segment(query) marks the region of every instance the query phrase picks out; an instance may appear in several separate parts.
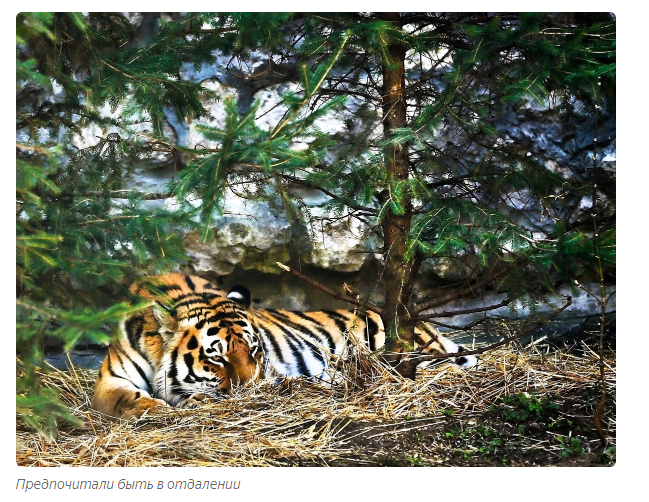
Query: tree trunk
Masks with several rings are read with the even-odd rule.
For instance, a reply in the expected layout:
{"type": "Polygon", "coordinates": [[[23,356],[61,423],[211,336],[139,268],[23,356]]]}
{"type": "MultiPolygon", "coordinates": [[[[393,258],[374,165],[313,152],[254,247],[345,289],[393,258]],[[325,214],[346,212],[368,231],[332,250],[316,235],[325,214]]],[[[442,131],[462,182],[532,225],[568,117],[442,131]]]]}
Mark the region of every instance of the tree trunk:
{"type": "MultiPolygon", "coordinates": [[[[386,350],[391,351],[410,348],[414,333],[414,326],[408,321],[409,317],[408,307],[412,285],[411,269],[412,263],[406,263],[405,257],[412,216],[412,205],[410,194],[406,192],[405,197],[399,202],[404,209],[403,214],[396,214],[388,204],[382,226],[384,237],[384,252],[385,268],[383,279],[386,294],[383,319],[386,327],[386,350]]],[[[383,89],[382,105],[384,138],[390,138],[396,128],[406,127],[407,121],[404,95],[405,83],[405,72],[404,65],[406,50],[403,45],[393,42],[387,47],[388,61],[382,61],[383,89]]],[[[382,192],[382,204],[394,198],[396,187],[405,183],[409,179],[407,145],[387,145],[385,152],[385,160],[389,178],[389,193],[382,192]]],[[[384,13],[383,19],[394,23],[401,29],[399,13],[384,13]]]]}

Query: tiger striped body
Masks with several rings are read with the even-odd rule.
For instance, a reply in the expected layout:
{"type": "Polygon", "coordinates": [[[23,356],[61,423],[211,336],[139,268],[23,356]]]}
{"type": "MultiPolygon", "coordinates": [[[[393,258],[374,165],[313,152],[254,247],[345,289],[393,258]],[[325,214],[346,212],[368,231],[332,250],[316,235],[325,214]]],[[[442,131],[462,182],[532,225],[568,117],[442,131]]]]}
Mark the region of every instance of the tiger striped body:
{"type": "MultiPolygon", "coordinates": [[[[179,274],[152,277],[133,287],[132,292],[156,302],[141,313],[132,316],[123,321],[120,338],[111,344],[99,374],[92,402],[92,408],[111,416],[129,418],[165,405],[188,407],[196,405],[206,398],[215,398],[235,385],[258,380],[264,376],[289,377],[307,376],[318,381],[336,383],[330,364],[331,360],[343,355],[351,337],[375,350],[382,348],[385,342],[385,334],[380,316],[371,312],[362,316],[346,310],[302,312],[252,309],[249,290],[237,285],[227,294],[198,277],[179,274]]],[[[439,335],[430,325],[422,324],[415,329],[418,344],[426,346],[425,352],[442,354],[460,352],[464,349],[439,335]]],[[[455,361],[464,367],[475,364],[475,357],[459,357],[455,361]]]]}
{"type": "MultiPolygon", "coordinates": [[[[360,316],[349,310],[343,310],[302,312],[282,310],[255,310],[254,315],[259,332],[266,360],[265,373],[269,375],[271,369],[275,374],[286,377],[309,376],[321,381],[328,382],[332,380],[332,372],[328,371],[330,361],[341,356],[349,344],[349,337],[354,337],[357,341],[365,344],[372,351],[380,349],[385,345],[385,334],[380,316],[372,312],[360,316]]],[[[415,329],[416,342],[418,346],[427,346],[423,351],[427,354],[443,354],[460,352],[464,349],[453,342],[443,337],[429,325],[423,324],[415,329]]],[[[472,366],[477,361],[473,356],[457,357],[454,362],[462,366],[472,366]]]]}

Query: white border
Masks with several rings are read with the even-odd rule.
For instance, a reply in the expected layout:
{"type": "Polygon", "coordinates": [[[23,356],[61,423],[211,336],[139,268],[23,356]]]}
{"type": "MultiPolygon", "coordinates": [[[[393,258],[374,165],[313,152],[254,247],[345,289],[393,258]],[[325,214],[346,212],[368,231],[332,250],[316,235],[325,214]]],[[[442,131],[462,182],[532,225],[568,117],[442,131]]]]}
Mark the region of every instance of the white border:
{"type": "MultiPolygon", "coordinates": [[[[495,2],[457,1],[449,5],[419,2],[398,3],[400,10],[422,11],[432,7],[464,11],[528,10],[559,11],[613,11],[617,14],[620,64],[617,106],[622,118],[618,122],[620,173],[619,221],[621,230],[619,267],[621,287],[617,303],[620,307],[618,349],[620,371],[617,413],[619,453],[618,464],[612,468],[561,468],[546,472],[520,468],[516,470],[451,468],[389,471],[372,468],[301,469],[205,468],[132,468],[106,469],[78,468],[70,469],[20,468],[16,466],[14,445],[15,419],[7,410],[0,415],[4,439],[1,464],[0,491],[11,495],[11,500],[49,496],[34,489],[28,494],[15,490],[17,478],[76,480],[90,479],[169,480],[196,479],[241,480],[241,490],[218,491],[217,498],[239,499],[258,496],[266,501],[305,498],[312,502],[359,497],[381,500],[409,500],[414,497],[437,498],[446,496],[509,500],[516,498],[528,501],[565,500],[612,500],[617,496],[638,496],[646,467],[646,392],[640,387],[646,380],[643,359],[631,356],[646,350],[646,320],[642,301],[646,284],[645,210],[640,205],[647,197],[647,171],[645,130],[646,110],[645,72],[646,46],[646,6],[598,1],[582,2],[549,0],[544,2],[499,1],[495,2]]],[[[380,11],[394,9],[394,2],[331,1],[320,5],[290,0],[279,3],[238,1],[236,10],[263,11],[271,7],[282,11],[307,10],[317,7],[332,11],[351,9],[380,11]]],[[[70,1],[56,3],[33,1],[20,6],[30,11],[47,10],[137,10],[176,11],[178,2],[138,2],[94,3],[70,1]]],[[[2,82],[5,97],[13,96],[12,68],[9,53],[15,50],[15,22],[16,11],[3,17],[4,53],[7,73],[2,82]]],[[[152,496],[163,499],[185,497],[189,494],[158,491],[145,493],[113,490],[114,493],[60,492],[68,501],[83,498],[101,499],[116,496],[124,500],[152,496]]],[[[2,304],[6,318],[15,320],[13,267],[10,249],[2,260],[7,283],[2,304]]],[[[13,407],[14,352],[10,349],[3,359],[2,376],[8,390],[8,406],[13,407]]],[[[2,198],[3,234],[10,235],[15,231],[8,215],[14,215],[13,195],[2,198]]],[[[3,122],[5,153],[11,155],[14,139],[8,115],[3,122]]],[[[193,10],[236,7],[218,3],[192,2],[193,10]]],[[[15,181],[15,170],[8,168],[10,178],[15,181]]]]}

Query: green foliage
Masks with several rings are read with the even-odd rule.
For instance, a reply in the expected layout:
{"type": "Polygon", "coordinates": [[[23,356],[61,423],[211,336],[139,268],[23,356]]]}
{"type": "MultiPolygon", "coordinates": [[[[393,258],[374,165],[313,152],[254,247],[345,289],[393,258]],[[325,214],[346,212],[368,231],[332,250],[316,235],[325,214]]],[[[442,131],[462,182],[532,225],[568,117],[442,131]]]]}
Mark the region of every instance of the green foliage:
{"type": "Polygon", "coordinates": [[[406,460],[411,467],[424,467],[427,465],[421,461],[422,460],[415,456],[406,456],[406,460]]]}
{"type": "Polygon", "coordinates": [[[500,399],[501,404],[493,405],[492,409],[502,415],[505,421],[515,423],[526,422],[532,420],[541,420],[546,418],[548,414],[557,410],[560,406],[545,395],[540,400],[536,396],[526,393],[521,393],[514,396],[506,396],[500,399]]]}
{"type": "Polygon", "coordinates": [[[562,446],[561,456],[564,458],[582,455],[585,453],[580,441],[578,437],[564,437],[557,435],[556,439],[562,446]]]}
{"type": "Polygon", "coordinates": [[[612,446],[607,448],[606,448],[602,454],[600,456],[600,460],[599,458],[600,463],[607,464],[614,464],[616,461],[616,446],[612,446]]]}
{"type": "Polygon", "coordinates": [[[168,270],[186,256],[178,235],[165,233],[171,225],[195,225],[184,215],[147,207],[141,194],[121,192],[117,199],[111,197],[111,192],[122,188],[139,158],[135,142],[121,140],[116,134],[102,138],[91,148],[75,151],[68,141],[91,122],[106,130],[116,125],[115,119],[103,117],[92,105],[98,106],[110,101],[114,106],[127,101],[133,88],[114,84],[110,72],[110,62],[98,67],[96,62],[112,57],[115,43],[121,44],[134,34],[134,28],[123,16],[115,14],[56,14],[22,13],[17,16],[17,134],[16,218],[17,356],[17,412],[27,426],[49,435],[54,434],[58,420],[73,420],[67,409],[58,400],[56,390],[40,388],[38,373],[44,370],[45,347],[59,344],[67,351],[80,341],[105,344],[117,321],[135,308],[115,300],[126,299],[126,286],[140,273],[168,270]]]}

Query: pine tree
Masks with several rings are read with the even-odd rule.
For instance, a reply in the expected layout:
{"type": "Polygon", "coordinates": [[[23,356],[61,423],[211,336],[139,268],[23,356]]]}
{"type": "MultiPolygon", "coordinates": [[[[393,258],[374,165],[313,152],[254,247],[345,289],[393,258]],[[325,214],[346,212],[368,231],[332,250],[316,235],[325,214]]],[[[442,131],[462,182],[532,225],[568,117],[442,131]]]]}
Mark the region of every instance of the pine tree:
{"type": "MultiPolygon", "coordinates": [[[[287,119],[299,113],[295,106],[308,102],[311,109],[328,106],[353,112],[345,145],[332,148],[312,130],[276,129],[269,138],[286,140],[263,153],[250,151],[246,164],[257,174],[262,164],[266,181],[282,194],[293,184],[319,189],[331,198],[331,208],[360,219],[383,240],[383,270],[381,281],[386,299],[381,312],[391,335],[387,349],[408,348],[415,322],[433,317],[424,311],[442,307],[454,299],[483,293],[488,288],[509,292],[508,304],[520,299],[533,307],[545,295],[578,278],[594,277],[595,263],[587,210],[594,180],[582,161],[551,167],[552,158],[532,144],[518,144],[503,126],[505,119],[529,106],[550,107],[566,132],[575,121],[575,103],[593,113],[602,107],[609,118],[615,109],[615,22],[608,14],[572,15],[514,14],[336,13],[328,14],[197,16],[178,21],[213,28],[192,30],[193,54],[215,47],[214,32],[237,48],[235,55],[243,60],[251,53],[267,53],[270,68],[296,68],[302,93],[286,95],[287,119]],[[412,290],[422,262],[448,258],[470,263],[474,270],[468,280],[417,299],[412,290]],[[307,157],[295,155],[289,160],[280,152],[292,139],[308,133],[315,136],[307,157]],[[305,76],[327,71],[315,93],[305,76]],[[320,161],[323,147],[336,160],[320,161]],[[331,72],[322,66],[335,57],[331,72]]],[[[605,223],[602,234],[609,273],[614,265],[614,199],[612,174],[600,169],[601,221],[605,223]]],[[[252,175],[231,158],[230,176],[252,175]]],[[[269,145],[267,132],[255,139],[256,144],[269,145]]],[[[304,203],[287,210],[296,215],[304,203]]]]}
{"type": "Polygon", "coordinates": [[[593,184],[597,185],[600,254],[608,274],[614,274],[614,172],[586,170],[580,161],[565,161],[555,168],[538,144],[520,144],[503,125],[526,106],[549,107],[565,131],[576,121],[577,105],[606,117],[615,113],[615,22],[607,15],[368,13],[301,13],[155,15],[36,13],[17,16],[17,281],[18,411],[30,426],[52,430],[56,419],[69,415],[48,389],[38,388],[36,368],[42,366],[44,336],[56,337],[70,348],[82,337],[104,342],[116,320],[131,308],[124,288],[136,275],[171,269],[186,259],[176,228],[201,228],[203,239],[209,239],[213,222],[223,208],[225,189],[236,184],[242,197],[269,200],[283,209],[301,241],[315,218],[292,188],[298,186],[319,190],[330,198],[329,208],[339,215],[358,219],[382,240],[383,273],[378,279],[387,299],[382,307],[361,303],[380,312],[389,330],[388,350],[409,349],[415,322],[435,319],[429,312],[461,297],[480,295],[489,289],[508,292],[507,305],[520,298],[531,305],[563,284],[596,276],[592,219],[586,219],[593,184]],[[186,69],[214,66],[217,54],[229,54],[243,80],[247,60],[262,55],[269,63],[260,71],[295,84],[282,94],[283,117],[269,129],[258,124],[259,104],[242,96],[221,100],[227,118],[221,128],[209,124],[205,100],[221,98],[192,80],[186,69]],[[133,167],[157,150],[182,160],[182,169],[165,193],[149,194],[123,190],[133,167]],[[452,260],[472,266],[468,278],[420,298],[412,289],[423,263],[452,260]],[[206,141],[203,148],[175,144],[163,131],[169,113],[178,121],[195,120],[206,141]],[[93,147],[77,151],[72,142],[91,124],[103,131],[93,147]],[[344,117],[347,130],[336,135],[320,130],[319,119],[334,113],[344,117]],[[179,204],[174,212],[151,209],[146,200],[175,196],[179,204]],[[151,125],[143,135],[141,122],[151,125]],[[308,147],[294,149],[297,140],[308,147]]]}

